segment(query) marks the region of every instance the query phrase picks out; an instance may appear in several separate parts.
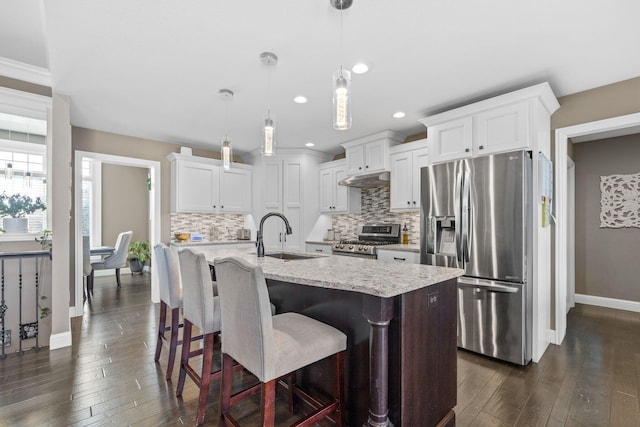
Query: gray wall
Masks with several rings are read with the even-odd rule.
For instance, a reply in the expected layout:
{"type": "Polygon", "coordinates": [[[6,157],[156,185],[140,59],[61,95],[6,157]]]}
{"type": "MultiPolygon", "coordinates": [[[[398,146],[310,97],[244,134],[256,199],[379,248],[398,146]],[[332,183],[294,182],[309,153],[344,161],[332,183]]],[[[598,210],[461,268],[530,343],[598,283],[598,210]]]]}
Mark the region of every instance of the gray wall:
{"type": "Polygon", "coordinates": [[[148,172],[147,168],[107,164],[102,164],[102,244],[107,245],[114,245],[119,233],[128,230],[133,231],[132,241],[149,241],[149,194],[146,181],[148,172]]]}
{"type": "Polygon", "coordinates": [[[624,228],[616,229],[599,227],[600,201],[599,176],[607,175],[640,173],[640,134],[575,144],[573,150],[576,171],[576,293],[640,302],[640,228],[624,228]]]}

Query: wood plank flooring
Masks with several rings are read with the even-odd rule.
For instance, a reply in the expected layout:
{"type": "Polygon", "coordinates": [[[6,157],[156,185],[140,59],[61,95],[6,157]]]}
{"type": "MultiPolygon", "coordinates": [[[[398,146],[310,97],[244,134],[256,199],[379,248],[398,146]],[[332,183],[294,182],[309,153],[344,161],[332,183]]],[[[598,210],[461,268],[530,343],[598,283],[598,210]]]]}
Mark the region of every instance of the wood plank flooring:
{"type": "MultiPolygon", "coordinates": [[[[167,357],[164,349],[159,365],[153,362],[158,306],[150,302],[149,276],[123,276],[122,289],[116,289],[114,277],[96,277],[94,299],[85,305],[85,316],[72,319],[73,347],[53,351],[43,348],[39,352],[29,351],[22,355],[12,354],[0,363],[0,426],[90,426],[113,425],[163,426],[194,425],[197,400],[197,388],[187,379],[183,398],[174,397],[178,374],[177,363],[171,382],[164,381],[167,357]]],[[[459,426],[640,426],[640,314],[579,305],[569,315],[567,336],[562,346],[550,346],[540,363],[523,367],[502,363],[464,351],[458,351],[458,404],[455,409],[459,426]]],[[[258,399],[245,400],[235,412],[245,426],[256,426],[259,418],[258,399]]],[[[219,388],[216,381],[211,387],[205,425],[217,426],[219,388]]],[[[279,396],[276,417],[278,425],[287,425],[299,416],[289,414],[285,400],[279,396]]],[[[237,387],[255,380],[248,374],[240,374],[237,387]]]]}

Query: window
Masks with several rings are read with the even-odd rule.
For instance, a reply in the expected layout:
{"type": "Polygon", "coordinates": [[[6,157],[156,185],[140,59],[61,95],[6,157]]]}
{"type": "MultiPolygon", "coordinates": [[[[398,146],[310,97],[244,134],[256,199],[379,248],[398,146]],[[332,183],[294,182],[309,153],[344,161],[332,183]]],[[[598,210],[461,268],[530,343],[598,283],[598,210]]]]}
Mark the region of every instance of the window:
{"type": "MultiPolygon", "coordinates": [[[[27,195],[33,199],[39,197],[48,207],[46,189],[46,146],[43,144],[17,141],[5,139],[0,139],[0,192],[9,195],[18,193],[27,195]]],[[[28,233],[40,233],[47,228],[47,210],[37,212],[26,216],[29,220],[28,233]]]]}

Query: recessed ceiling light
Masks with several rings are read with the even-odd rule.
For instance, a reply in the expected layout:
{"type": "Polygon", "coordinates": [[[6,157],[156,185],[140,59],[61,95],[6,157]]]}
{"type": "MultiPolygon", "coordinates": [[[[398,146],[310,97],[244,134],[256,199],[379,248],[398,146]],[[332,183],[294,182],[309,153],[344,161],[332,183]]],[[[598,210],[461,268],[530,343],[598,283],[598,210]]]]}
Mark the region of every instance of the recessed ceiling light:
{"type": "Polygon", "coordinates": [[[301,104],[303,104],[307,102],[307,98],[303,96],[299,95],[301,96],[297,96],[294,98],[294,102],[301,104]]]}
{"type": "Polygon", "coordinates": [[[356,74],[362,74],[367,72],[369,68],[366,64],[362,63],[357,63],[352,67],[352,71],[356,74]]]}
{"type": "Polygon", "coordinates": [[[405,117],[406,114],[405,113],[401,111],[396,111],[398,112],[393,113],[393,117],[396,118],[401,118],[405,117]]]}
{"type": "Polygon", "coordinates": [[[315,144],[312,142],[308,142],[304,144],[306,145],[305,146],[309,147],[313,147],[315,144]]]}

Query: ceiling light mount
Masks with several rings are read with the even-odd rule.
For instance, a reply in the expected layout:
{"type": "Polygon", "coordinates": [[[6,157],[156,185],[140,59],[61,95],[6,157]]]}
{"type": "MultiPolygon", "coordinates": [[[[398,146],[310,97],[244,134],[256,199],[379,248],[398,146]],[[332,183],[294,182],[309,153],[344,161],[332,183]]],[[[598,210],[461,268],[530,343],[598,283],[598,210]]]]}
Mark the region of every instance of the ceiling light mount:
{"type": "Polygon", "coordinates": [[[277,65],[278,61],[278,59],[277,55],[271,52],[264,52],[260,54],[260,59],[263,65],[269,66],[276,65],[277,65]]]}
{"type": "Polygon", "coordinates": [[[232,98],[234,96],[234,92],[228,89],[221,89],[220,88],[219,93],[222,97],[224,99],[232,98]]]}
{"type": "Polygon", "coordinates": [[[352,6],[353,0],[330,0],[330,3],[335,9],[339,10],[343,10],[347,9],[352,6]]]}

